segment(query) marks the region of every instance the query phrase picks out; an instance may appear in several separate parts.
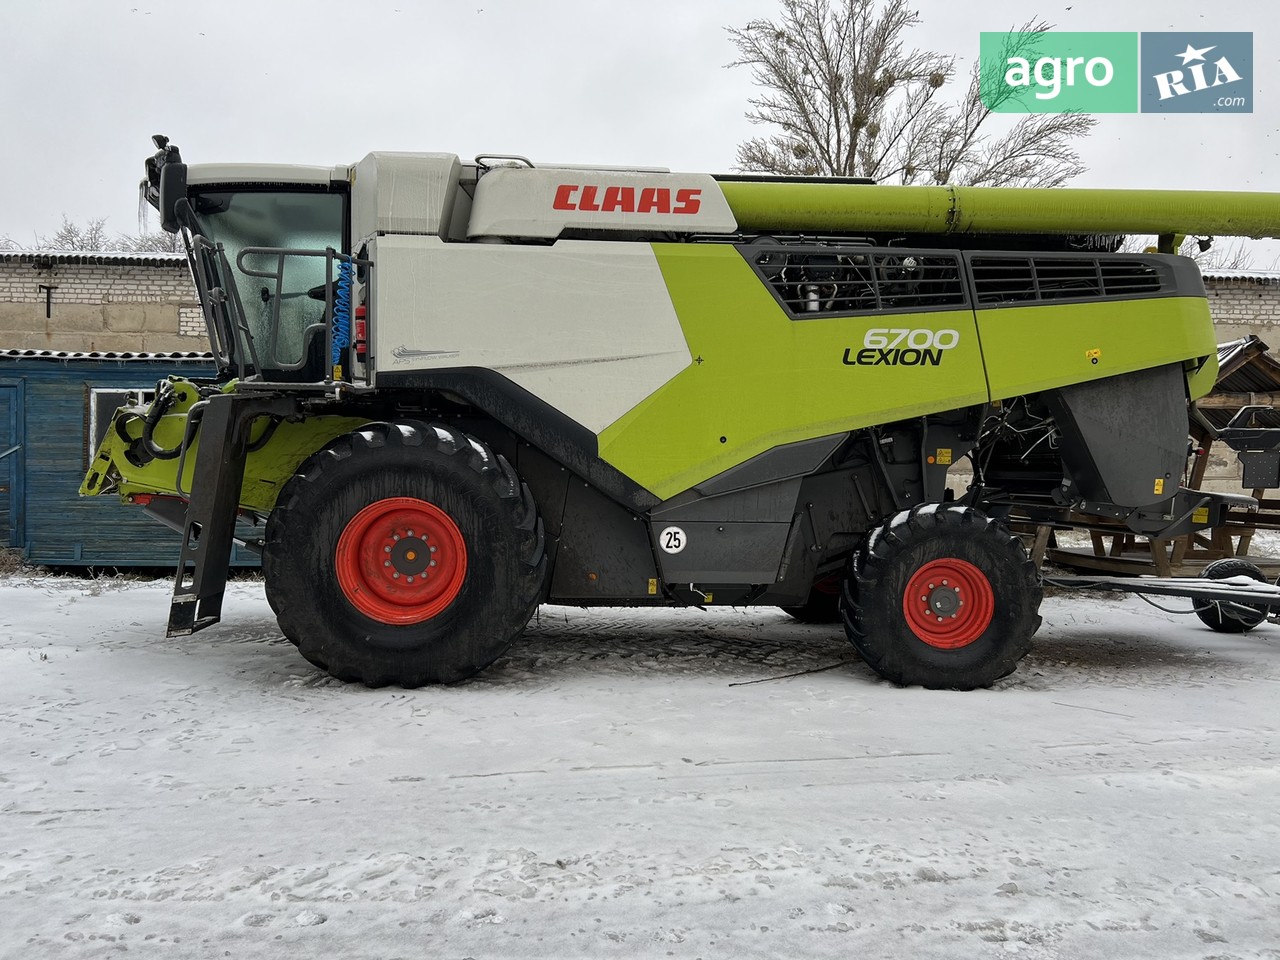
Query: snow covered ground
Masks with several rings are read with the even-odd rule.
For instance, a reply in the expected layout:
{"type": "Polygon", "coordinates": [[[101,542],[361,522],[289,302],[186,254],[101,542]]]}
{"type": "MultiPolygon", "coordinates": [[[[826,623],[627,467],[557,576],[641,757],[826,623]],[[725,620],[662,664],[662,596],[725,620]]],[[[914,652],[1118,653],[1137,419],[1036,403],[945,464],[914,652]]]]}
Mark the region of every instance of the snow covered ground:
{"type": "Polygon", "coordinates": [[[770,679],[851,660],[837,631],[797,625],[776,611],[586,611],[547,606],[511,655],[480,680],[450,689],[372,690],[339,684],[313,671],[279,636],[258,582],[232,584],[223,625],[182,640],[163,639],[169,584],[12,576],[0,580],[0,957],[535,957],[1280,958],[1280,769],[1277,764],[1280,627],[1265,625],[1246,637],[1221,636],[1132,599],[1051,597],[1036,647],[1016,674],[991,691],[947,694],[888,686],[857,662],[788,679],[770,679]]]}

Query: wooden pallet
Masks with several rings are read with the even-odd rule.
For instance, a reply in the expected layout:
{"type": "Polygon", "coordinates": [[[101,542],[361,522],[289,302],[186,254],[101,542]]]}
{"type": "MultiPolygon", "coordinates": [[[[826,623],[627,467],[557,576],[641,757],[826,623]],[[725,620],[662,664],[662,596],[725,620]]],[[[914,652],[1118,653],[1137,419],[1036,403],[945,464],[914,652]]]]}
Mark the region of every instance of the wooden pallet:
{"type": "Polygon", "coordinates": [[[1045,562],[1068,569],[1117,575],[1198,576],[1212,561],[1230,557],[1248,558],[1271,577],[1280,575],[1280,558],[1252,555],[1249,548],[1258,529],[1280,530],[1280,499],[1261,498],[1262,491],[1253,491],[1260,502],[1258,511],[1230,510],[1222,526],[1173,539],[1153,539],[1134,533],[1121,525],[1097,518],[1074,515],[1067,525],[1014,524],[1012,529],[1023,537],[1033,560],[1041,567],[1045,562]],[[1066,529],[1088,532],[1092,544],[1088,547],[1063,546],[1058,543],[1057,532],[1066,529]]]}

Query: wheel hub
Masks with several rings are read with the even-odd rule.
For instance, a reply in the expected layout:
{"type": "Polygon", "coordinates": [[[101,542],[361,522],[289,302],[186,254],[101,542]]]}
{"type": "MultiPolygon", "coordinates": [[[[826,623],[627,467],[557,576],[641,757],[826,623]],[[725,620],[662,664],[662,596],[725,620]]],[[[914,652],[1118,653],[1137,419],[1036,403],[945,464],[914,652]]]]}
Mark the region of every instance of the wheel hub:
{"type": "Polygon", "coordinates": [[[437,565],[431,555],[437,551],[437,547],[429,545],[427,541],[416,535],[413,530],[406,528],[404,534],[393,534],[391,542],[384,545],[383,550],[388,555],[383,565],[385,573],[395,579],[402,575],[411,579],[421,576],[437,565]]]}
{"type": "Polygon", "coordinates": [[[963,602],[960,598],[960,588],[945,583],[931,591],[925,599],[926,605],[939,617],[956,617],[963,602]]]}
{"type": "Polygon", "coordinates": [[[460,531],[450,516],[434,504],[415,498],[388,498],[366,506],[349,521],[339,540],[334,558],[338,582],[347,600],[363,614],[384,623],[405,624],[421,622],[439,614],[459,595],[466,574],[467,551],[460,531]]]}
{"type": "Polygon", "coordinates": [[[986,575],[976,566],[958,558],[947,558],[929,562],[920,567],[910,579],[903,596],[903,611],[908,624],[919,639],[931,646],[942,649],[958,649],[976,641],[986,630],[994,616],[994,592],[986,575]]]}

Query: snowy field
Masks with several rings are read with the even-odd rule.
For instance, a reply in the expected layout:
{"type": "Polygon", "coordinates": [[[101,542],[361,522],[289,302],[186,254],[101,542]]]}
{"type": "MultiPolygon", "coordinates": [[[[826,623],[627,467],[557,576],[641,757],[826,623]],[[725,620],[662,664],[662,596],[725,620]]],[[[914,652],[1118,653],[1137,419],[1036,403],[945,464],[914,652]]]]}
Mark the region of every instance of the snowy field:
{"type": "Polygon", "coordinates": [[[801,626],[775,611],[588,611],[546,606],[514,652],[480,680],[455,688],[409,691],[345,686],[316,673],[280,638],[258,582],[232,584],[223,625],[179,641],[163,639],[169,584],[11,575],[0,582],[0,957],[665,958],[1280,958],[1280,627],[1265,625],[1246,637],[1221,636],[1133,599],[1051,597],[1036,647],[1016,674],[991,691],[944,693],[890,687],[857,662],[780,680],[851,659],[837,631],[801,626]]]}

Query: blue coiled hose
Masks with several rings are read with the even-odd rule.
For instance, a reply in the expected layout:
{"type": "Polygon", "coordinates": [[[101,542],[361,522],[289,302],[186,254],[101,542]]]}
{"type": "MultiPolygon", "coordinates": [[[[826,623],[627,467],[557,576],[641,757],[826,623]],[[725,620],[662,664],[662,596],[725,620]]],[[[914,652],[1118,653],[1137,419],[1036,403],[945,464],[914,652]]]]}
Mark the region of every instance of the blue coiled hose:
{"type": "Polygon", "coordinates": [[[342,352],[351,344],[351,302],[352,266],[349,260],[341,260],[338,265],[338,274],[335,289],[335,299],[333,313],[332,348],[331,362],[335,367],[342,363],[342,352]]]}

